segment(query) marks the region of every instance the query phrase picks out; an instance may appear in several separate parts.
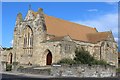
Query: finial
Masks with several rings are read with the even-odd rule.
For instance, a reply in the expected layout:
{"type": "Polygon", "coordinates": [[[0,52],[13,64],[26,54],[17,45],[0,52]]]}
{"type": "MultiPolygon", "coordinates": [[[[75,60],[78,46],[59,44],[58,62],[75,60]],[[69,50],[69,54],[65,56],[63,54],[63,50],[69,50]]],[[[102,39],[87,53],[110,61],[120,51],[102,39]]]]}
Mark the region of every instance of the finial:
{"type": "Polygon", "coordinates": [[[96,27],[93,28],[98,32],[98,29],[97,31],[96,27]]]}
{"type": "Polygon", "coordinates": [[[39,7],[38,12],[43,12],[43,10],[44,9],[40,8],[39,7]]]}
{"type": "Polygon", "coordinates": [[[109,32],[112,33],[112,32],[111,28],[109,32]]]}
{"type": "Polygon", "coordinates": [[[31,5],[29,3],[29,10],[31,10],[31,5]]]}

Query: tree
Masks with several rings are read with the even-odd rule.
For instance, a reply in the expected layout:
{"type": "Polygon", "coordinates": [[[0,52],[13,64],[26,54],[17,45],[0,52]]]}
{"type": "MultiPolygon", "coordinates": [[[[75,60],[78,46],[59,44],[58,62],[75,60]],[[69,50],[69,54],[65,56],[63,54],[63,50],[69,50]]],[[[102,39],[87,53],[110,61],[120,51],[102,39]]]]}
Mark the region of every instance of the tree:
{"type": "Polygon", "coordinates": [[[76,50],[75,52],[75,56],[74,60],[78,63],[85,64],[92,64],[94,61],[95,60],[94,57],[92,57],[89,53],[89,52],[81,50],[76,50]]]}
{"type": "Polygon", "coordinates": [[[90,64],[101,65],[107,65],[107,62],[103,60],[96,60],[93,56],[92,57],[88,51],[80,50],[77,49],[75,52],[75,58],[74,59],[76,63],[86,64],[90,64]]]}

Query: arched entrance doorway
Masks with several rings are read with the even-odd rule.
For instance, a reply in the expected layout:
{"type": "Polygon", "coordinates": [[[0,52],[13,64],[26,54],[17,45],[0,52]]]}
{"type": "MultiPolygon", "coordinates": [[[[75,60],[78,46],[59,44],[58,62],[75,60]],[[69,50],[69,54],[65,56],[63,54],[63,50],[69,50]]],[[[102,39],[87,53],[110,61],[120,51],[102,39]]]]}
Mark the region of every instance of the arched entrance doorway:
{"type": "Polygon", "coordinates": [[[13,56],[11,52],[9,55],[9,64],[12,64],[12,58],[13,56]]]}
{"type": "Polygon", "coordinates": [[[46,65],[51,65],[52,63],[52,55],[50,51],[48,49],[48,52],[46,58],[46,65]]]}

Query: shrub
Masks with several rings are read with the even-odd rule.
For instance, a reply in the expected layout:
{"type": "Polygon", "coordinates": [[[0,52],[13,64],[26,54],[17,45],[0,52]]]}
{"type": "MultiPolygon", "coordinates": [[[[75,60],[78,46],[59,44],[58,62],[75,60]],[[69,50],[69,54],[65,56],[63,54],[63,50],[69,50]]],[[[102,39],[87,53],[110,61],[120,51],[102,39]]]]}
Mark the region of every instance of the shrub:
{"type": "Polygon", "coordinates": [[[98,64],[101,65],[107,65],[107,62],[103,60],[98,60],[98,64]]]}
{"type": "Polygon", "coordinates": [[[11,71],[12,69],[12,65],[10,64],[6,64],[6,71],[11,71]]]}
{"type": "Polygon", "coordinates": [[[76,50],[75,52],[75,56],[74,60],[78,63],[85,64],[92,64],[95,59],[89,54],[89,52],[81,50],[76,50]]]}
{"type": "Polygon", "coordinates": [[[120,68],[118,68],[117,67],[116,72],[120,73],[120,68]]]}
{"type": "Polygon", "coordinates": [[[24,67],[23,66],[19,66],[18,70],[19,69],[23,69],[24,67]]]}
{"type": "Polygon", "coordinates": [[[102,60],[97,60],[95,59],[92,64],[99,65],[108,65],[106,61],[102,60]]]}
{"type": "Polygon", "coordinates": [[[96,60],[93,56],[92,57],[88,51],[78,50],[76,50],[75,53],[75,58],[74,59],[76,63],[86,64],[90,64],[91,66],[91,64],[98,65],[108,65],[106,64],[108,63],[103,60],[96,60]]]}
{"type": "Polygon", "coordinates": [[[66,64],[75,64],[75,61],[71,59],[67,58],[63,58],[65,59],[61,59],[58,63],[59,64],[63,64],[61,63],[66,64]]]}
{"type": "Polygon", "coordinates": [[[18,65],[18,62],[13,62],[13,65],[18,65]]]}
{"type": "Polygon", "coordinates": [[[3,49],[5,50],[9,50],[13,49],[13,47],[9,47],[9,48],[4,47],[3,49]]]}

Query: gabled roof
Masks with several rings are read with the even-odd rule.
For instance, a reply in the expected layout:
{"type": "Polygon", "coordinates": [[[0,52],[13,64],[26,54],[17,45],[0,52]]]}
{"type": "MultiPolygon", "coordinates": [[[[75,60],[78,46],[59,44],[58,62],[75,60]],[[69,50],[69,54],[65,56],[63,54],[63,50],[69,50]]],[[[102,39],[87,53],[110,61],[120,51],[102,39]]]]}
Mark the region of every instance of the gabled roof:
{"type": "Polygon", "coordinates": [[[63,36],[68,35],[73,39],[77,40],[88,41],[87,38],[87,36],[85,36],[89,33],[96,33],[97,32],[96,29],[86,26],[78,24],[71,22],[70,22],[63,20],[53,17],[46,15],[45,16],[45,20],[47,29],[47,33],[50,34],[57,36],[63,36]]]}
{"type": "Polygon", "coordinates": [[[91,33],[87,34],[87,35],[89,42],[93,42],[94,43],[100,41],[106,40],[112,35],[111,32],[107,31],[109,32],[103,32],[91,33]]]}
{"type": "MultiPolygon", "coordinates": [[[[90,42],[95,43],[102,40],[105,40],[109,37],[107,36],[112,34],[109,32],[98,32],[96,28],[94,28],[87,26],[71,22],[57,18],[51,16],[45,15],[47,14],[44,14],[46,25],[47,30],[47,34],[53,35],[57,36],[56,39],[59,39],[66,35],[68,35],[72,38],[70,39],[78,40],[86,42],[90,42]]],[[[34,14],[35,18],[38,13],[33,11],[33,16],[34,14]]]]}

